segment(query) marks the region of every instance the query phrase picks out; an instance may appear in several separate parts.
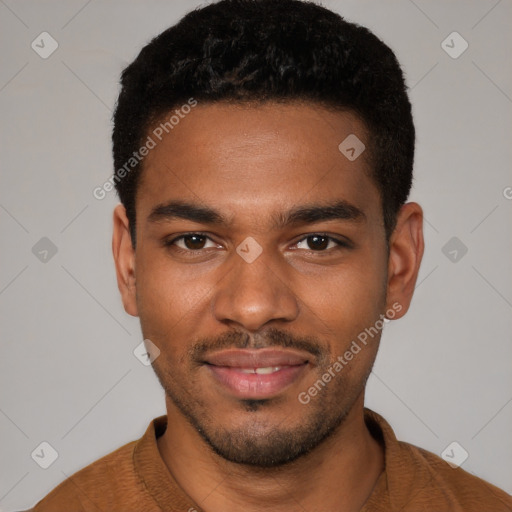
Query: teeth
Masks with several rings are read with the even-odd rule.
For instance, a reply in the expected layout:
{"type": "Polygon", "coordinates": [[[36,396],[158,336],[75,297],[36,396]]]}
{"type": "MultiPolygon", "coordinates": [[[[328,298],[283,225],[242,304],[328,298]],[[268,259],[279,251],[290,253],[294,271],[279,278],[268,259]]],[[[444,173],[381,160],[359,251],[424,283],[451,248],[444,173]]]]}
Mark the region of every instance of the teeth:
{"type": "Polygon", "coordinates": [[[279,366],[275,367],[256,368],[254,373],[261,374],[270,374],[280,370],[280,367],[279,366]]]}
{"type": "Polygon", "coordinates": [[[281,369],[280,365],[275,367],[271,367],[253,368],[252,369],[248,368],[241,368],[240,371],[244,373],[251,374],[259,374],[263,375],[266,374],[270,374],[280,370],[281,369]]]}

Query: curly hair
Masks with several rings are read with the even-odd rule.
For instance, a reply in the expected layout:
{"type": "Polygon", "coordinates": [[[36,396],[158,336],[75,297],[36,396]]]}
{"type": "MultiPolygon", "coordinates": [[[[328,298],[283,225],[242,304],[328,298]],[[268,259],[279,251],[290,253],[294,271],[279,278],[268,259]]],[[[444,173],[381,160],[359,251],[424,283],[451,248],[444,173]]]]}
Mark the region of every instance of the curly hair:
{"type": "MultiPolygon", "coordinates": [[[[314,3],[300,0],[221,0],[190,12],[177,23],[150,41],[140,52],[136,59],[122,71],[121,88],[114,115],[113,140],[114,169],[120,169],[141,145],[152,125],[165,114],[193,98],[199,102],[245,102],[296,101],[316,103],[329,109],[353,111],[364,124],[370,135],[367,150],[371,164],[371,176],[380,191],[385,231],[388,239],[396,224],[397,213],[407,199],[411,187],[414,155],[415,133],[410,104],[402,71],[393,51],[365,27],[346,21],[339,15],[314,3]]],[[[134,247],[136,218],[135,205],[137,186],[143,165],[143,160],[122,179],[117,179],[115,184],[118,195],[126,209],[134,247]]]]}

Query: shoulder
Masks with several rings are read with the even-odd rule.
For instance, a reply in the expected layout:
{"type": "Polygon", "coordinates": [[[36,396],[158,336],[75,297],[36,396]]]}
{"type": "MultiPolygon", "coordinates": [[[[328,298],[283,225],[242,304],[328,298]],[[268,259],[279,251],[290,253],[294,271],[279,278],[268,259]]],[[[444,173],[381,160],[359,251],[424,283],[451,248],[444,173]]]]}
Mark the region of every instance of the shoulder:
{"type": "Polygon", "coordinates": [[[459,467],[453,467],[437,455],[426,450],[403,441],[398,441],[391,427],[382,416],[365,408],[365,421],[369,430],[384,448],[385,462],[385,469],[364,510],[399,510],[403,512],[434,511],[441,512],[447,511],[454,512],[512,512],[512,496],[495,486],[459,467]]]}
{"type": "Polygon", "coordinates": [[[512,511],[512,496],[501,489],[459,467],[453,467],[437,455],[426,450],[405,442],[398,442],[404,461],[409,467],[411,473],[415,475],[414,488],[414,495],[411,505],[417,506],[440,503],[451,506],[445,510],[476,511],[492,510],[494,512],[507,512],[512,511]]]}
{"type": "Polygon", "coordinates": [[[132,441],[89,465],[70,476],[49,493],[45,498],[38,502],[32,510],[34,512],[41,512],[57,510],[63,510],[64,505],[67,510],[72,510],[77,512],[95,510],[102,506],[113,504],[120,499],[126,499],[126,494],[140,485],[135,474],[132,461],[134,448],[138,441],[132,441]]]}
{"type": "Polygon", "coordinates": [[[30,510],[34,512],[51,512],[55,511],[88,512],[103,510],[115,511],[142,510],[149,512],[160,510],[152,496],[148,491],[144,478],[156,471],[163,471],[165,467],[163,462],[159,458],[157,443],[157,436],[166,429],[166,416],[161,416],[152,420],[141,438],[126,444],[75,473],[66,479],[30,510]]]}

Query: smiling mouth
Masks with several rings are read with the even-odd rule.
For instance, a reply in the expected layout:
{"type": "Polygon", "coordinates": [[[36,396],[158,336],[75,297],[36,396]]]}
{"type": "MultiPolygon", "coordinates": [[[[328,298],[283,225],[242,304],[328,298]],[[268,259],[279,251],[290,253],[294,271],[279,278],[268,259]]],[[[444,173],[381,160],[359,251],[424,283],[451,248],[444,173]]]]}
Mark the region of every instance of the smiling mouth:
{"type": "Polygon", "coordinates": [[[281,394],[290,386],[301,378],[310,364],[310,356],[305,353],[287,350],[266,349],[250,350],[229,350],[216,353],[206,358],[204,363],[214,381],[224,392],[241,399],[267,399],[281,394]]]}
{"type": "Polygon", "coordinates": [[[305,371],[308,365],[305,363],[300,365],[275,367],[243,368],[211,365],[207,365],[207,367],[217,383],[230,394],[241,399],[268,399],[282,393],[292,384],[298,380],[305,371]]]}
{"type": "Polygon", "coordinates": [[[238,369],[243,373],[250,374],[254,374],[265,375],[277,372],[278,371],[283,367],[279,366],[276,366],[275,367],[271,367],[249,368],[242,368],[238,369]]]}

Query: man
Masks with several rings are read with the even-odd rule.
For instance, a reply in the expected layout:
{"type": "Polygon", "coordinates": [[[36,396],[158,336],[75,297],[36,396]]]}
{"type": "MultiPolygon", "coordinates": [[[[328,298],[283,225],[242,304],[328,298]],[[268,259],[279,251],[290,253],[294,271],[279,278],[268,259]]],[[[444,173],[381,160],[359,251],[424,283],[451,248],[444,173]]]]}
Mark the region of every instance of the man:
{"type": "Polygon", "coordinates": [[[370,32],[317,5],[294,0],[224,0],[193,12],[149,43],[122,75],[122,87],[114,118],[113,143],[115,170],[113,178],[122,203],[114,211],[113,251],[119,287],[126,312],[139,317],[148,353],[166,395],[167,415],[153,420],[142,438],[124,446],[70,477],[35,506],[34,511],[277,511],[512,511],[512,498],[503,491],[424,450],[398,441],[384,419],[364,407],[364,392],[385,323],[403,316],[409,308],[423,253],[422,210],[417,203],[406,203],[412,179],[414,127],[402,73],[392,51],[370,32]]]}

